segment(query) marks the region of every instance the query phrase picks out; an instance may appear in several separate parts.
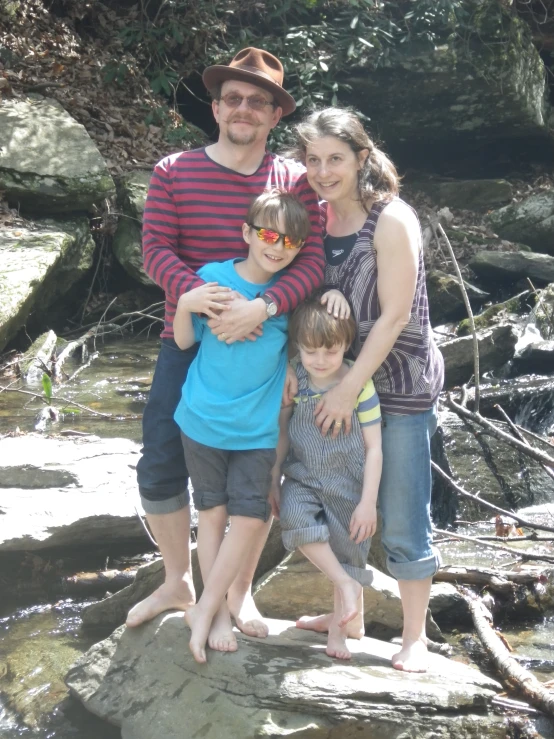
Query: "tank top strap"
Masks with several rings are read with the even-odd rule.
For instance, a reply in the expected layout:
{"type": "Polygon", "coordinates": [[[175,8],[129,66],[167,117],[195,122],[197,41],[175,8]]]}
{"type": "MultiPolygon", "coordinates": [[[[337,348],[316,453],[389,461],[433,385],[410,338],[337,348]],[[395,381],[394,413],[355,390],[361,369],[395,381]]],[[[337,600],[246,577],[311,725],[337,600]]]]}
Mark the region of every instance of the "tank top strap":
{"type": "Polygon", "coordinates": [[[378,218],[386,206],[393,201],[389,200],[374,202],[362,228],[359,233],[359,237],[369,241],[369,244],[372,245],[377,224],[378,218]]]}

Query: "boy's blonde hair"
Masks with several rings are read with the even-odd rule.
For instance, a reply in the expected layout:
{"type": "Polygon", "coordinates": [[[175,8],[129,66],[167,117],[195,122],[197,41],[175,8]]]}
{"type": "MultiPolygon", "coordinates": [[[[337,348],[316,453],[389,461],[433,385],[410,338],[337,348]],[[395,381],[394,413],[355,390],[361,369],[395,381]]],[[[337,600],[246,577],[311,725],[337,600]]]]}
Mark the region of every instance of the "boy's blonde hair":
{"type": "Polygon", "coordinates": [[[326,290],[317,290],[296,308],[290,320],[289,333],[291,341],[298,347],[309,349],[317,349],[323,347],[330,349],[338,345],[344,345],[347,350],[354,340],[356,332],[356,324],[351,314],[347,319],[336,318],[328,312],[327,305],[321,305],[321,298],[326,290]]]}
{"type": "Polygon", "coordinates": [[[304,242],[312,231],[308,211],[304,205],[295,194],[276,188],[264,192],[253,200],[249,208],[246,219],[246,224],[270,228],[280,231],[278,226],[279,216],[283,215],[284,231],[293,242],[304,242]]]}

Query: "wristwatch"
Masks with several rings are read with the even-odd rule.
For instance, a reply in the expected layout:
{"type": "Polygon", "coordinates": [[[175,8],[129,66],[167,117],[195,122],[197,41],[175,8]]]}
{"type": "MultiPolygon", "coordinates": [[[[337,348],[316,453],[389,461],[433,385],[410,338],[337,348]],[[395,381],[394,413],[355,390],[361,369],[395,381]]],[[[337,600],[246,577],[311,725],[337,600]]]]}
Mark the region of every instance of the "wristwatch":
{"type": "Polygon", "coordinates": [[[266,311],[268,318],[276,315],[278,308],[277,304],[273,300],[270,295],[265,294],[260,295],[262,300],[266,303],[266,311]]]}

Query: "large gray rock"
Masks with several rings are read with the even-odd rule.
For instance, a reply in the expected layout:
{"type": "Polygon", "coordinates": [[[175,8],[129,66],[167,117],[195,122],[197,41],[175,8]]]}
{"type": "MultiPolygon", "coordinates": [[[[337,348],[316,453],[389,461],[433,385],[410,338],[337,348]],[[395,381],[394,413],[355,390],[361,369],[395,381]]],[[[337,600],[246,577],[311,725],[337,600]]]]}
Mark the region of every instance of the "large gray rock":
{"type": "Polygon", "coordinates": [[[487,218],[489,224],[502,238],[528,245],[535,251],[554,255],[554,192],[548,190],[537,194],[532,195],[520,202],[512,204],[491,213],[487,218]]]}
{"type": "Polygon", "coordinates": [[[473,257],[469,263],[470,268],[485,282],[494,287],[504,283],[514,283],[527,277],[538,285],[544,285],[554,281],[554,256],[523,251],[511,252],[487,251],[480,251],[473,257]]]}
{"type": "Polygon", "coordinates": [[[352,86],[349,101],[371,118],[371,125],[390,146],[399,142],[413,153],[413,146],[419,144],[428,145],[431,154],[441,142],[455,140],[471,145],[477,140],[498,141],[499,135],[506,138],[546,137],[549,106],[547,101],[544,65],[524,21],[492,0],[464,3],[464,7],[471,15],[472,34],[453,34],[442,43],[428,44],[410,41],[388,48],[385,60],[381,48],[366,51],[359,66],[350,70],[345,76],[345,82],[352,86]]]}
{"type": "Polygon", "coordinates": [[[92,647],[70,670],[65,680],[71,692],[89,711],[122,727],[122,739],[151,739],[158,736],[167,739],[221,739],[222,735],[236,739],[291,736],[300,739],[330,739],[337,737],[367,739],[479,739],[483,736],[498,739],[506,737],[505,719],[491,711],[491,700],[502,686],[475,669],[433,654],[428,674],[402,673],[390,668],[390,658],[399,647],[369,638],[349,643],[353,656],[351,663],[339,663],[325,655],[323,636],[295,629],[290,622],[272,621],[268,638],[259,640],[238,635],[239,649],[234,653],[208,652],[208,665],[196,665],[186,646],[190,634],[181,615],[173,614],[157,618],[147,626],[132,630],[119,629],[110,638],[92,647]]]}
{"type": "Polygon", "coordinates": [[[94,244],[86,217],[62,221],[48,219],[35,222],[32,228],[6,228],[0,231],[0,339],[0,352],[34,312],[43,313],[77,283],[91,267],[94,253],[94,244]]]}
{"type": "Polygon", "coordinates": [[[115,184],[100,153],[82,125],[76,122],[56,100],[36,95],[32,95],[23,100],[3,100],[0,109],[0,190],[5,191],[8,201],[30,212],[52,212],[89,211],[91,206],[115,194],[115,184]]]}
{"type": "Polygon", "coordinates": [[[121,212],[113,242],[113,251],[118,261],[131,277],[142,284],[150,287],[154,284],[143,269],[142,246],[142,218],[151,172],[137,171],[121,177],[117,182],[118,200],[121,212]]]}
{"type": "MultiPolygon", "coordinates": [[[[497,370],[513,357],[518,337],[513,325],[497,325],[492,328],[477,332],[479,351],[479,363],[480,373],[497,370]]],[[[442,342],[439,347],[444,359],[445,369],[445,388],[450,388],[468,382],[474,372],[473,341],[473,336],[466,336],[442,342]]]]}
{"type": "MultiPolygon", "coordinates": [[[[430,270],[426,276],[426,283],[429,302],[429,307],[431,323],[435,326],[454,319],[462,317],[466,312],[465,304],[457,278],[440,270],[430,270]]],[[[464,281],[465,288],[472,305],[477,306],[485,302],[488,296],[485,292],[464,281]]]]}
{"type": "MultiPolygon", "coordinates": [[[[290,555],[264,578],[257,586],[255,592],[255,601],[261,612],[270,618],[295,620],[304,615],[314,616],[333,611],[333,594],[332,585],[324,575],[299,552],[295,552],[290,555]]],[[[403,623],[401,602],[397,581],[388,575],[368,565],[373,575],[372,587],[364,588],[364,622],[370,633],[385,634],[390,637],[401,633],[403,623]]],[[[442,636],[429,611],[426,625],[428,636],[434,640],[443,640],[442,636]]],[[[455,589],[450,592],[454,598],[455,589]]],[[[442,608],[448,607],[443,603],[442,608]]]]}
{"type": "Polygon", "coordinates": [[[35,551],[48,548],[117,545],[127,542],[146,542],[145,533],[135,511],[135,505],[138,501],[135,467],[139,457],[139,445],[126,439],[100,439],[96,437],[69,439],[46,438],[36,434],[0,439],[0,540],[0,552],[35,551]]]}
{"type": "Polygon", "coordinates": [[[445,181],[437,180],[419,181],[415,183],[415,187],[429,195],[437,206],[446,206],[458,209],[483,210],[511,201],[512,195],[512,185],[508,181],[500,179],[484,179],[480,180],[449,180],[445,181]]]}

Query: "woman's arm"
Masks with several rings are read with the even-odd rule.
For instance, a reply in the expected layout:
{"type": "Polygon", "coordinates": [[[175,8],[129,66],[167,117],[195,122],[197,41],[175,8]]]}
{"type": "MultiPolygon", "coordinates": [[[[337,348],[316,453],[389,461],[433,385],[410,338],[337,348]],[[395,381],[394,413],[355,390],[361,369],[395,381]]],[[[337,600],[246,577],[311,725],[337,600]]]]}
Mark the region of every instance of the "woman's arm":
{"type": "MultiPolygon", "coordinates": [[[[374,242],[377,258],[377,288],[381,313],[371,330],[352,368],[338,385],[326,393],[316,408],[316,422],[325,436],[334,421],[342,422],[344,431],[349,432],[351,427],[351,417],[359,391],[387,357],[404,327],[408,324],[417,282],[419,251],[421,247],[421,237],[419,223],[414,213],[402,202],[393,202],[386,207],[378,221],[374,242]]],[[[335,425],[332,435],[337,436],[341,428],[335,425]]]]}

